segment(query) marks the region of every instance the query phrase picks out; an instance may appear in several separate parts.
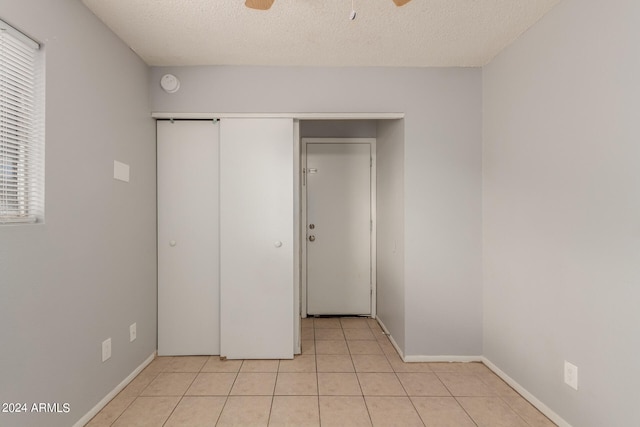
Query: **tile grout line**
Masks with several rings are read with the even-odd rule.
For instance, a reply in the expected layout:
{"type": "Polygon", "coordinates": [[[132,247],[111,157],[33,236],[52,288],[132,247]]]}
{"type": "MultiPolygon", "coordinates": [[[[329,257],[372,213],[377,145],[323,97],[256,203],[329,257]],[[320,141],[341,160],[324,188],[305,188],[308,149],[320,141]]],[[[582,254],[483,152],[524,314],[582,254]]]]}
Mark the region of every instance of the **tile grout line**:
{"type": "Polygon", "coordinates": [[[458,399],[458,397],[466,397],[464,396],[454,396],[452,395],[459,407],[462,408],[462,409],[471,421],[477,426],[479,426],[479,425],[476,421],[461,403],[458,399]]]}
{"type": "Polygon", "coordinates": [[[320,427],[322,426],[321,409],[320,399],[319,382],[318,362],[317,357],[318,356],[317,351],[315,332],[315,319],[312,318],[313,343],[314,349],[315,372],[316,376],[316,389],[317,393],[318,413],[318,423],[320,427]]]}
{"type": "MultiPolygon", "coordinates": [[[[231,396],[231,392],[235,384],[243,364],[244,364],[244,360],[243,359],[239,366],[237,372],[235,372],[235,377],[228,392],[226,398],[225,396],[225,401],[216,420],[215,426],[219,423],[219,422],[223,412],[226,406],[229,401],[229,397],[231,396]]],[[[210,356],[213,357],[215,356],[210,356]]]]}
{"type": "Polygon", "coordinates": [[[425,422],[416,407],[410,395],[405,386],[398,375],[394,368],[393,372],[396,378],[400,384],[406,394],[406,396],[415,412],[418,417],[423,425],[424,426],[426,426],[425,422]]]}

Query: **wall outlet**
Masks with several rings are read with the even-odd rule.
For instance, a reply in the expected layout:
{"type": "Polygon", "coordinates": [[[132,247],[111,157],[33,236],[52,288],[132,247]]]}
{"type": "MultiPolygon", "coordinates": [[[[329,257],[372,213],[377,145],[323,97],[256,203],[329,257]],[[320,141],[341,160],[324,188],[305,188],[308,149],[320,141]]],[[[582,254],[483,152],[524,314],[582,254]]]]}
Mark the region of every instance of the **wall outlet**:
{"type": "Polygon", "coordinates": [[[102,342],[102,362],[104,362],[110,358],[111,356],[111,338],[109,338],[102,342]]]}
{"type": "Polygon", "coordinates": [[[114,179],[126,182],[129,182],[130,178],[130,166],[126,164],[116,161],[114,161],[114,179]]]}
{"type": "Polygon", "coordinates": [[[137,325],[138,324],[134,323],[129,326],[130,337],[130,342],[132,342],[136,339],[137,335],[137,325]]]}
{"type": "Polygon", "coordinates": [[[564,382],[571,387],[576,390],[578,390],[578,367],[572,364],[565,360],[564,365],[564,382]]]}

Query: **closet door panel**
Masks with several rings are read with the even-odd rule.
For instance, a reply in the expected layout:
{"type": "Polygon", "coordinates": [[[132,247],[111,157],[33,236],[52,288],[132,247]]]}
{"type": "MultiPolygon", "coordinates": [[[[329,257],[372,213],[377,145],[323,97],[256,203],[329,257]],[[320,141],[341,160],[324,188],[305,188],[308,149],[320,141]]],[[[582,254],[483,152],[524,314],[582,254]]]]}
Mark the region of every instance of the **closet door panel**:
{"type": "Polygon", "coordinates": [[[293,121],[289,119],[222,119],[220,131],[220,212],[221,355],[233,359],[280,359],[293,357],[293,274],[293,218],[294,214],[293,181],[293,121]]]}
{"type": "Polygon", "coordinates": [[[219,295],[219,156],[219,125],[209,121],[157,121],[158,269],[158,355],[208,355],[220,353],[219,295]]]}

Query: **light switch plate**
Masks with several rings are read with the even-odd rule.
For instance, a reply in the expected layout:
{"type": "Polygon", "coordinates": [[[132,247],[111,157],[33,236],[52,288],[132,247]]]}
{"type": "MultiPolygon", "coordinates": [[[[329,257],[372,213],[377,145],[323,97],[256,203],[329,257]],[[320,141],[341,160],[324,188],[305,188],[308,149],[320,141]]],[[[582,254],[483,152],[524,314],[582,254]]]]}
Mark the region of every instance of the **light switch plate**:
{"type": "Polygon", "coordinates": [[[126,182],[129,182],[130,178],[130,169],[129,165],[116,161],[114,161],[114,179],[126,182]]]}

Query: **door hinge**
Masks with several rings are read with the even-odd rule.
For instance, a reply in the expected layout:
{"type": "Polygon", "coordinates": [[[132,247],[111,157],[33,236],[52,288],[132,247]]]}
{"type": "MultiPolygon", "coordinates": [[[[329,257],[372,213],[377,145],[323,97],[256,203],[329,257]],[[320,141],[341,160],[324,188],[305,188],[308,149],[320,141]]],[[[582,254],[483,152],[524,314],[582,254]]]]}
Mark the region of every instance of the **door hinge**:
{"type": "Polygon", "coordinates": [[[303,168],[303,186],[306,186],[306,168],[303,168]]]}
{"type": "Polygon", "coordinates": [[[370,158],[370,166],[371,168],[373,164],[373,160],[371,156],[370,158]]]}

